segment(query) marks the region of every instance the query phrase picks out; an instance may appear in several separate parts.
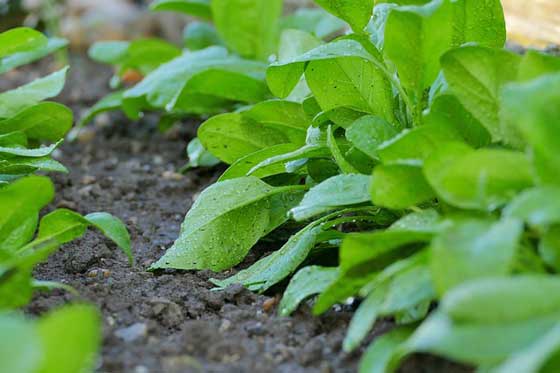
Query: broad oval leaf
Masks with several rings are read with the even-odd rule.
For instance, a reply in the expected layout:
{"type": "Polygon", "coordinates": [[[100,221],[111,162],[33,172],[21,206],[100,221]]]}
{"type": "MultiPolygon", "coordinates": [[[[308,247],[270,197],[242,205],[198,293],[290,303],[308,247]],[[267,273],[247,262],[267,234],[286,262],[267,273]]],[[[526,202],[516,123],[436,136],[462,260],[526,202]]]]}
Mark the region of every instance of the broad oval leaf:
{"type": "Polygon", "coordinates": [[[3,104],[0,108],[0,118],[8,118],[16,114],[20,111],[28,107],[32,106],[45,99],[57,96],[62,90],[64,86],[66,74],[68,70],[68,66],[62,69],[49,75],[17,88],[0,94],[0,100],[3,104]]]}
{"type": "Polygon", "coordinates": [[[301,187],[274,188],[254,177],[245,177],[219,182],[206,189],[195,202],[185,218],[179,237],[174,244],[159,261],[152,265],[151,269],[169,268],[186,269],[211,269],[217,271],[229,268],[237,264],[243,259],[250,249],[261,237],[286,220],[286,212],[299,200],[289,201],[277,211],[273,210],[273,195],[285,193],[288,200],[290,195],[299,195],[301,187]]]}
{"type": "Polygon", "coordinates": [[[211,1],[209,0],[156,0],[150,4],[150,9],[154,11],[170,11],[179,12],[209,20],[212,18],[211,1]]]}
{"type": "Polygon", "coordinates": [[[370,201],[369,189],[371,180],[370,176],[355,174],[346,174],[332,177],[324,181],[307,192],[299,205],[291,210],[290,213],[295,220],[300,221],[305,220],[322,213],[347,206],[368,202],[370,201]]]}
{"type": "Polygon", "coordinates": [[[485,149],[473,150],[463,143],[446,143],[441,146],[425,161],[424,172],[426,178],[438,196],[448,203],[466,209],[473,209],[490,211],[502,206],[508,202],[520,191],[530,187],[533,185],[530,163],[523,153],[502,149],[485,149]]]}
{"type": "Polygon", "coordinates": [[[454,223],[433,239],[431,250],[431,270],[434,283],[437,290],[440,295],[445,293],[456,286],[468,281],[485,277],[504,276],[511,273],[523,227],[520,221],[514,220],[508,220],[492,223],[487,220],[468,220],[454,223]]]}
{"type": "Polygon", "coordinates": [[[72,126],[73,120],[73,114],[71,110],[65,106],[54,102],[43,102],[27,108],[19,112],[9,119],[0,120],[0,133],[6,133],[14,131],[23,131],[29,139],[43,140],[55,142],[63,138],[72,126]]]}
{"type": "Polygon", "coordinates": [[[557,315],[560,304],[560,280],[554,276],[544,275],[523,275],[509,278],[489,278],[468,282],[452,291],[444,298],[441,306],[443,311],[456,322],[489,324],[500,323],[506,324],[526,320],[557,315]]]}
{"type": "Polygon", "coordinates": [[[294,275],[284,293],[281,301],[279,305],[279,314],[282,316],[288,316],[295,311],[301,302],[310,296],[321,293],[325,289],[335,280],[338,274],[338,269],[333,267],[307,266],[301,269],[294,275]]]}
{"type": "Polygon", "coordinates": [[[255,59],[266,60],[269,56],[275,52],[279,28],[279,19],[282,13],[282,0],[222,0],[211,2],[211,7],[214,23],[221,38],[229,48],[244,57],[255,59]]]}

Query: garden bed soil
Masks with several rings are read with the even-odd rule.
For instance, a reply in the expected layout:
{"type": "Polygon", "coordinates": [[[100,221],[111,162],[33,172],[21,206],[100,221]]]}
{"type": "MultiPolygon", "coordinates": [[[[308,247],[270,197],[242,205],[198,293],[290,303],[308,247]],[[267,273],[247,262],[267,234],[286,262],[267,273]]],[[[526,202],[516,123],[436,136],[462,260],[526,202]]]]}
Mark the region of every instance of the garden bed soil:
{"type": "MultiPolygon", "coordinates": [[[[71,170],[69,175],[54,175],[58,195],[49,209],[66,207],[84,214],[97,211],[110,212],[125,222],[131,234],[136,263],[131,267],[124,255],[97,232],[91,230],[81,239],[66,245],[35,270],[37,279],[59,281],[72,286],[80,293],[79,297],[60,290],[37,294],[25,311],[36,316],[71,301],[83,301],[96,304],[101,312],[103,327],[103,344],[97,372],[169,373],[187,372],[356,372],[362,349],[352,354],[343,353],[340,346],[352,314],[351,307],[334,309],[320,317],[312,317],[309,304],[305,304],[291,317],[276,316],[276,305],[280,294],[256,295],[237,285],[220,292],[213,291],[208,279],[215,276],[222,278],[234,272],[215,274],[208,271],[170,271],[151,273],[145,269],[161,256],[177,236],[184,216],[201,190],[213,182],[223,170],[223,165],[211,170],[194,170],[183,176],[174,172],[185,163],[184,146],[195,133],[197,121],[187,122],[165,134],[156,131],[157,117],[149,115],[139,123],[131,123],[118,113],[100,117],[76,142],[63,144],[57,157],[71,170]]],[[[78,115],[105,93],[110,72],[80,56],[72,56],[72,70],[66,88],[58,100],[72,107],[78,115]]],[[[417,356],[405,362],[402,372],[458,372],[467,370],[433,357],[417,356]]],[[[10,74],[10,83],[2,82],[2,88],[22,79],[29,79],[32,72],[48,70],[52,60],[10,74]]],[[[280,244],[263,244],[254,249],[240,268],[246,267],[280,244]]],[[[369,339],[392,328],[390,321],[380,321],[369,339]]]]}

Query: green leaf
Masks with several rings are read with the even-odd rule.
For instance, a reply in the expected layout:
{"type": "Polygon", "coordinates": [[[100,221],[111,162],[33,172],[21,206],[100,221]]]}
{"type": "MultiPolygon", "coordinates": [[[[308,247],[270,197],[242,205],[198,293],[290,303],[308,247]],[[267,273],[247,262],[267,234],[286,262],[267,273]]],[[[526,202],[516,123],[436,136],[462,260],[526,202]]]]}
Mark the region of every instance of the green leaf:
{"type": "MultiPolygon", "coordinates": [[[[338,48],[344,45],[345,40],[339,40],[326,45],[336,44],[322,54],[310,60],[305,70],[305,78],[316,100],[323,111],[328,112],[342,108],[363,113],[368,113],[379,116],[390,122],[394,122],[393,105],[393,96],[390,84],[385,72],[379,68],[380,62],[365,51],[356,51],[356,54],[366,53],[369,57],[354,56],[353,46],[346,50],[341,51],[338,48]]],[[[310,54],[322,48],[318,47],[307,54],[310,54]]]]}
{"type": "Polygon", "coordinates": [[[372,178],[371,189],[371,197],[374,204],[392,209],[403,209],[413,206],[431,199],[435,197],[433,189],[427,182],[422,172],[422,168],[412,164],[390,164],[375,167],[372,178]]]}
{"type": "MultiPolygon", "coordinates": [[[[220,177],[218,181],[222,181],[245,176],[256,166],[267,159],[296,151],[299,147],[294,144],[288,143],[286,144],[280,144],[276,145],[256,151],[240,158],[231,165],[220,177]]],[[[252,176],[263,178],[274,175],[280,174],[286,172],[285,165],[281,163],[275,163],[269,166],[261,168],[252,173],[252,176]]]]}
{"type": "Polygon", "coordinates": [[[184,13],[190,15],[201,18],[210,20],[212,18],[211,1],[209,0],[157,0],[150,4],[150,9],[154,11],[171,11],[184,13]]]}
{"type": "Polygon", "coordinates": [[[266,93],[266,88],[264,84],[264,73],[265,65],[259,62],[247,61],[233,55],[229,55],[223,47],[211,47],[200,51],[188,52],[160,66],[148,75],[138,84],[124,93],[123,100],[124,111],[130,116],[136,117],[141,110],[156,108],[164,109],[168,111],[194,113],[216,111],[217,107],[223,107],[225,99],[245,101],[260,101],[266,93]],[[221,84],[215,83],[216,78],[221,84]]]}
{"type": "Polygon", "coordinates": [[[368,112],[379,115],[390,121],[393,121],[392,106],[392,96],[389,83],[384,72],[383,74],[379,69],[384,67],[378,52],[375,56],[369,53],[359,41],[348,39],[341,39],[317,47],[301,55],[286,61],[280,61],[269,66],[266,76],[269,87],[272,93],[279,97],[287,97],[296,86],[310,61],[316,62],[316,70],[310,71],[310,66],[307,67],[311,75],[305,74],[311,89],[315,87],[321,97],[316,99],[324,112],[339,107],[349,107],[364,112],[368,112]],[[330,83],[324,84],[325,75],[330,83]]]}
{"type": "Polygon", "coordinates": [[[362,117],[354,122],[346,131],[346,138],[358,149],[373,159],[378,160],[379,158],[377,150],[381,144],[397,135],[397,130],[390,124],[382,118],[368,115],[362,117]]]}
{"type": "Polygon", "coordinates": [[[461,208],[491,211],[509,202],[519,191],[531,187],[533,183],[529,162],[523,153],[502,149],[485,149],[473,150],[463,143],[447,143],[440,146],[425,162],[424,173],[429,183],[441,199],[448,203],[461,208]]]}
{"type": "Polygon", "coordinates": [[[36,373],[43,356],[41,342],[34,324],[30,322],[21,315],[2,313],[0,315],[0,329],[2,337],[0,340],[0,359],[2,362],[2,369],[7,372],[30,373],[36,373]]]}
{"type": "Polygon", "coordinates": [[[435,237],[432,243],[431,268],[433,280],[439,294],[443,294],[458,285],[470,280],[487,277],[507,275],[512,271],[518,245],[523,229],[521,222],[514,220],[504,220],[493,224],[485,220],[468,220],[455,223],[435,237]]]}
{"type": "Polygon", "coordinates": [[[133,264],[134,260],[131,247],[131,239],[126,227],[121,221],[110,214],[103,212],[99,212],[97,213],[90,213],[84,217],[89,223],[98,229],[107,237],[113,241],[128,257],[131,264],[133,264]]]}
{"type": "Polygon", "coordinates": [[[560,324],[557,324],[532,344],[520,351],[518,351],[492,371],[496,373],[508,373],[516,370],[526,372],[552,372],[558,369],[557,354],[560,348],[560,324]],[[548,359],[551,359],[550,363],[548,359]]]}
{"type": "Polygon", "coordinates": [[[453,141],[461,141],[462,139],[458,132],[448,126],[441,126],[437,124],[428,124],[411,129],[405,129],[397,135],[381,144],[377,150],[380,160],[384,163],[398,162],[403,163],[421,163],[426,159],[443,143],[453,141]]]}
{"type": "Polygon", "coordinates": [[[245,177],[219,182],[206,189],[198,198],[188,213],[182,226],[180,235],[174,244],[159,261],[152,265],[151,269],[167,268],[188,269],[211,269],[217,271],[229,268],[239,263],[245,256],[253,245],[264,235],[272,230],[271,222],[278,226],[287,220],[286,213],[298,200],[293,201],[288,197],[300,195],[301,187],[274,188],[254,177],[245,177]],[[277,194],[283,195],[289,202],[281,215],[281,219],[276,219],[278,213],[273,210],[273,201],[272,197],[277,194]]]}
{"type": "Polygon", "coordinates": [[[218,33],[229,49],[246,58],[265,60],[275,52],[278,35],[279,25],[279,19],[282,13],[282,0],[221,0],[211,2],[211,6],[214,22],[218,33]]]}
{"type": "Polygon", "coordinates": [[[23,51],[0,58],[0,75],[15,68],[35,61],[40,59],[62,48],[66,47],[68,43],[65,39],[57,38],[49,38],[46,45],[31,49],[32,50],[23,51]]]}
{"type": "Polygon", "coordinates": [[[222,289],[230,285],[238,283],[246,286],[249,290],[254,291],[263,292],[284,279],[297,270],[297,268],[301,265],[317,242],[318,235],[322,230],[319,224],[323,221],[319,220],[311,223],[294,235],[277,251],[261,259],[248,268],[224,280],[219,280],[213,279],[210,281],[222,289]]]}
{"type": "Polygon", "coordinates": [[[476,148],[486,146],[491,143],[491,136],[487,129],[468,111],[465,108],[457,98],[457,97],[447,92],[438,95],[433,101],[428,111],[424,116],[424,122],[426,126],[435,126],[438,128],[447,128],[458,133],[466,143],[476,148]]]}
{"type": "MultiPolygon", "coordinates": [[[[429,242],[437,228],[432,220],[436,218],[432,212],[429,212],[430,218],[421,219],[425,222],[415,225],[411,225],[414,229],[402,229],[398,227],[388,230],[369,233],[356,233],[347,235],[344,239],[340,251],[340,274],[336,281],[325,290],[319,297],[313,311],[316,315],[326,311],[334,304],[356,294],[359,290],[376,277],[378,273],[395,261],[401,259],[415,251],[415,245],[429,242]],[[424,225],[424,229],[419,228],[424,225]]],[[[403,224],[405,227],[409,224],[403,224]]]]}
{"type": "Polygon", "coordinates": [[[477,324],[465,323],[453,323],[449,317],[442,313],[436,313],[425,321],[405,344],[403,348],[410,352],[419,352],[436,354],[466,364],[488,366],[499,364],[514,353],[533,343],[558,323],[557,315],[544,318],[537,318],[515,323],[477,324]]]}
{"type": "Polygon", "coordinates": [[[297,221],[303,221],[325,212],[346,206],[358,204],[370,201],[369,189],[370,181],[370,177],[365,175],[353,174],[346,174],[332,177],[319,184],[306,193],[301,203],[290,211],[291,216],[297,221]]]}
{"type": "Polygon", "coordinates": [[[521,81],[527,81],[535,79],[547,74],[555,73],[560,71],[560,58],[556,56],[533,50],[528,50],[522,59],[519,67],[518,80],[521,81]]]}
{"type": "Polygon", "coordinates": [[[244,117],[255,121],[267,127],[276,128],[285,134],[291,143],[303,145],[305,142],[307,130],[311,123],[304,111],[301,104],[293,102],[281,100],[268,100],[259,103],[242,112],[244,117]]]}
{"type": "Polygon", "coordinates": [[[542,259],[545,263],[556,271],[560,271],[560,227],[556,225],[545,232],[540,241],[538,249],[540,255],[542,259]]]}
{"type": "Polygon", "coordinates": [[[284,293],[281,301],[279,305],[279,314],[282,316],[288,316],[294,312],[302,301],[311,296],[322,292],[335,280],[338,274],[337,268],[329,267],[309,266],[301,269],[294,275],[284,293]]]}
{"type": "MultiPolygon", "coordinates": [[[[181,55],[181,50],[174,45],[159,39],[151,38],[149,39],[138,39],[131,42],[126,49],[126,54],[113,63],[120,65],[120,70],[123,72],[130,68],[138,71],[142,74],[147,74],[155,69],[164,63],[168,62],[181,55]]],[[[107,42],[110,43],[120,43],[118,42],[107,42]]],[[[119,47],[116,48],[118,53],[119,47]]]]}
{"type": "Polygon", "coordinates": [[[330,124],[327,129],[327,145],[329,149],[333,159],[340,169],[344,174],[358,174],[359,172],[345,157],[337,140],[334,135],[333,127],[330,124]]]}
{"type": "Polygon", "coordinates": [[[560,223],[560,188],[552,187],[541,187],[528,190],[520,194],[503,210],[503,217],[519,219],[534,227],[542,228],[546,228],[551,225],[560,223]]]}
{"type": "Polygon", "coordinates": [[[4,102],[0,110],[0,118],[8,118],[16,114],[20,111],[37,103],[42,100],[56,96],[61,92],[64,86],[66,73],[69,67],[66,67],[47,76],[10,91],[4,92],[0,94],[0,102],[4,102]]]}
{"type": "Polygon", "coordinates": [[[124,91],[118,91],[107,95],[100,100],[94,105],[86,111],[80,120],[77,126],[82,127],[88,124],[96,116],[104,112],[110,111],[117,110],[121,108],[123,104],[123,97],[124,91]]]}
{"type": "Polygon", "coordinates": [[[223,45],[223,42],[220,38],[215,28],[211,24],[204,22],[198,22],[190,22],[185,28],[183,32],[183,41],[185,46],[189,49],[194,51],[197,50],[201,50],[214,45],[223,45]]]}
{"type": "Polygon", "coordinates": [[[219,159],[226,163],[231,164],[235,162],[241,158],[260,150],[276,145],[290,142],[288,137],[278,128],[268,126],[257,122],[248,118],[242,113],[227,113],[212,117],[201,125],[198,131],[198,136],[203,146],[219,159]]]}
{"type": "Polygon", "coordinates": [[[420,100],[423,90],[432,84],[440,69],[439,58],[448,50],[468,42],[476,42],[484,46],[501,48],[505,41],[505,24],[502,7],[499,0],[463,0],[459,1],[437,0],[421,5],[404,6],[393,8],[388,15],[385,27],[384,44],[384,53],[395,65],[404,87],[414,93],[416,100],[420,100]]]}
{"type": "Polygon", "coordinates": [[[512,84],[505,87],[502,96],[503,105],[502,114],[502,120],[506,123],[517,128],[531,148],[533,165],[539,184],[560,186],[560,182],[557,173],[560,168],[560,135],[560,124],[558,120],[560,116],[560,108],[558,104],[560,97],[560,74],[556,73],[542,77],[526,83],[512,84]]]}
{"type": "Polygon", "coordinates": [[[93,226],[100,230],[105,236],[111,240],[128,256],[131,263],[133,262],[131,247],[130,237],[123,223],[118,219],[107,213],[93,213],[84,217],[77,213],[66,209],[58,209],[44,216],[41,220],[37,236],[36,241],[30,243],[25,249],[36,246],[44,242],[54,242],[59,245],[69,242],[83,235],[89,226],[93,226]]]}
{"type": "Polygon", "coordinates": [[[501,89],[509,82],[514,81],[517,77],[521,57],[505,50],[494,49],[477,46],[466,46],[447,52],[441,59],[441,64],[445,78],[451,90],[457,97],[461,103],[491,134],[494,142],[504,140],[504,135],[500,127],[499,113],[500,109],[500,97],[501,89]]]}
{"type": "Polygon", "coordinates": [[[138,85],[124,92],[123,101],[124,110],[129,116],[136,117],[141,110],[157,108],[164,109],[170,112],[204,113],[213,112],[220,108],[229,100],[248,102],[261,101],[267,93],[264,81],[265,64],[259,62],[245,60],[230,54],[223,47],[211,47],[203,50],[192,52],[186,51],[180,56],[162,65],[146,76],[138,85]]]}
{"type": "Polygon", "coordinates": [[[541,317],[557,316],[560,303],[560,280],[556,276],[544,275],[525,275],[508,278],[489,278],[469,282],[455,289],[444,298],[441,308],[451,319],[459,323],[476,323],[489,325],[499,323],[508,324],[541,317]]]}
{"type": "Polygon", "coordinates": [[[378,317],[388,316],[411,309],[422,303],[431,301],[435,297],[435,293],[432,287],[429,270],[425,263],[425,255],[421,254],[411,258],[396,262],[384,270],[369,286],[373,288],[357,310],[349,326],[347,334],[342,347],[347,353],[357,348],[372,328],[378,317]]]}
{"type": "Polygon", "coordinates": [[[43,373],[72,373],[84,371],[92,371],[96,365],[97,353],[101,339],[100,330],[101,322],[97,311],[93,306],[81,305],[73,305],[61,308],[40,319],[37,325],[37,332],[42,343],[44,358],[41,363],[41,368],[36,372],[43,373]]]}
{"type": "Polygon", "coordinates": [[[39,32],[27,27],[17,27],[4,32],[0,33],[0,58],[15,54],[15,53],[24,52],[45,46],[48,41],[46,37],[39,32]]]}
{"type": "Polygon", "coordinates": [[[356,34],[363,33],[363,30],[370,20],[373,10],[373,0],[317,0],[316,2],[323,8],[337,17],[342,19],[350,25],[356,34]]]}
{"type": "Polygon", "coordinates": [[[6,160],[0,159],[0,174],[9,175],[23,175],[32,173],[39,170],[50,172],[57,172],[68,173],[68,169],[59,162],[54,160],[49,156],[34,158],[15,156],[16,157],[11,157],[6,160]]]}
{"type": "Polygon", "coordinates": [[[52,182],[46,177],[33,176],[21,179],[7,186],[0,189],[0,242],[4,242],[10,235],[14,231],[18,229],[25,224],[30,224],[29,219],[37,219],[38,212],[50,202],[54,195],[54,188],[52,182]]]}
{"type": "Polygon", "coordinates": [[[440,69],[439,58],[444,52],[454,46],[453,35],[454,31],[453,12],[453,4],[446,0],[436,0],[425,5],[417,6],[406,6],[393,8],[388,15],[385,27],[384,44],[384,54],[396,67],[403,86],[415,94],[418,101],[420,98],[421,92],[432,84],[440,69]]]}
{"type": "Polygon", "coordinates": [[[365,352],[360,362],[359,373],[384,373],[392,371],[390,365],[392,358],[396,353],[402,344],[409,338],[413,331],[410,327],[399,327],[375,339],[365,352]]]}
{"type": "Polygon", "coordinates": [[[51,154],[64,140],[59,140],[58,142],[49,146],[42,146],[38,148],[28,149],[17,146],[12,147],[0,146],[0,159],[4,155],[26,157],[39,158],[47,156],[51,154]]]}
{"type": "Polygon", "coordinates": [[[199,138],[195,138],[190,141],[187,147],[187,153],[189,158],[189,162],[182,168],[182,172],[192,168],[203,167],[211,167],[216,165],[220,163],[220,160],[218,159],[205,149],[201,142],[199,138]]]}
{"type": "Polygon", "coordinates": [[[321,39],[329,36],[341,30],[345,27],[345,22],[334,16],[319,8],[301,8],[296,10],[293,14],[283,17],[280,22],[280,26],[282,30],[292,29],[301,30],[311,34],[321,39]]]}
{"type": "Polygon", "coordinates": [[[102,63],[111,64],[116,65],[122,63],[125,59],[127,55],[128,50],[130,46],[131,42],[125,41],[99,41],[101,42],[96,42],[89,48],[88,52],[88,56],[95,61],[102,63]]]}
{"type": "Polygon", "coordinates": [[[39,207],[35,213],[30,206],[25,206],[29,212],[22,214],[22,217],[13,219],[18,223],[17,227],[13,228],[3,239],[0,243],[0,251],[13,253],[32,239],[35,233],[38,223],[39,217],[38,215],[39,207]]]}
{"type": "Polygon", "coordinates": [[[24,109],[8,119],[0,120],[0,133],[8,133],[14,131],[19,131],[24,132],[29,139],[42,140],[56,142],[65,136],[72,126],[73,120],[73,114],[71,110],[65,106],[54,102],[44,102],[24,109]]]}

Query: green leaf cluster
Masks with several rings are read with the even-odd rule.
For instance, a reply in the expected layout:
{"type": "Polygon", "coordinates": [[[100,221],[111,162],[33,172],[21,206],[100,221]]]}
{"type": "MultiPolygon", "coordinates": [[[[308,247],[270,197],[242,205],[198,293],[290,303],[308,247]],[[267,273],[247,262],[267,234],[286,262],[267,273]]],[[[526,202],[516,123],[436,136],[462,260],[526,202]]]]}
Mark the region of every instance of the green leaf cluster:
{"type": "MultiPolygon", "coordinates": [[[[72,111],[63,105],[45,100],[57,96],[63,88],[68,67],[12,90],[0,93],[0,356],[2,371],[39,373],[92,371],[95,366],[100,337],[100,326],[97,311],[89,306],[75,305],[62,308],[35,321],[26,319],[14,311],[30,302],[34,290],[59,288],[75,292],[69,285],[33,279],[33,268],[62,245],[82,236],[89,227],[95,227],[122,249],[132,262],[131,242],[127,229],[121,221],[107,213],[95,213],[83,216],[67,209],[58,209],[44,215],[39,213],[54,199],[54,185],[48,177],[30,175],[37,171],[50,172],[67,172],[67,168],[51,157],[73,125],[72,111]]],[[[66,45],[66,40],[48,39],[40,33],[28,28],[16,28],[0,33],[0,73],[39,59],[66,45]]]]}
{"type": "Polygon", "coordinates": [[[260,239],[283,241],[282,247],[229,278],[211,281],[221,289],[237,282],[259,293],[290,281],[279,311],[287,316],[309,297],[314,297],[313,310],[317,315],[350,298],[363,299],[353,318],[343,346],[347,352],[360,347],[378,318],[392,318],[398,328],[373,342],[363,357],[361,372],[394,371],[406,355],[419,352],[435,354],[489,371],[558,371],[558,307],[555,295],[560,277],[560,177],[560,58],[534,51],[519,55],[504,48],[506,35],[503,10],[499,0],[421,0],[407,1],[337,0],[316,2],[331,15],[323,18],[301,11],[278,23],[291,28],[273,38],[279,15],[278,2],[269,2],[264,10],[260,1],[157,1],[155,10],[178,10],[213,20],[215,27],[197,25],[186,31],[191,50],[153,70],[141,83],[121,93],[120,106],[132,116],[151,108],[165,109],[169,113],[212,113],[224,109],[223,100],[245,104],[211,117],[201,125],[191,151],[194,164],[207,152],[230,166],[217,182],[202,193],[188,213],[177,241],[151,269],[171,268],[225,270],[238,264],[260,239]],[[330,39],[324,37],[345,21],[353,32],[330,39]],[[277,55],[266,64],[267,55],[277,55]]]}

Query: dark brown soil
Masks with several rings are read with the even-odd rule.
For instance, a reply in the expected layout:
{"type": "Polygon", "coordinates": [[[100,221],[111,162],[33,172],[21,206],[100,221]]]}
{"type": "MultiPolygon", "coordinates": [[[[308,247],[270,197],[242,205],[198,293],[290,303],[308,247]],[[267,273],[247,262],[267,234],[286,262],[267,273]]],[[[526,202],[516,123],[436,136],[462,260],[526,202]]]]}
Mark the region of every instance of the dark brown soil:
{"type": "MultiPolygon", "coordinates": [[[[84,214],[97,211],[107,211],[123,219],[131,233],[136,264],[130,267],[124,255],[98,233],[91,230],[83,238],[65,246],[34,272],[38,279],[60,281],[78,289],[79,297],[60,291],[37,294],[26,310],[31,314],[38,315],[66,302],[81,300],[96,304],[100,309],[104,326],[102,351],[98,372],[167,372],[353,372],[357,370],[360,352],[348,355],[341,351],[341,344],[352,312],[343,308],[331,311],[319,318],[310,315],[310,304],[306,304],[290,318],[276,317],[275,303],[279,295],[256,295],[239,286],[233,286],[222,292],[211,291],[210,277],[229,275],[204,272],[169,271],[155,274],[144,271],[150,264],[159,258],[177,236],[183,217],[200,191],[215,180],[223,169],[196,170],[183,177],[174,173],[185,161],[184,147],[195,131],[196,122],[186,123],[164,135],[156,130],[157,118],[150,115],[139,123],[131,123],[118,114],[103,117],[76,143],[67,143],[61,149],[59,159],[72,170],[69,175],[54,175],[58,193],[50,209],[57,207],[70,208],[84,214]]],[[[110,73],[80,57],[73,57],[73,68],[67,88],[59,99],[79,113],[103,94],[110,73]]],[[[418,357],[407,362],[403,370],[409,372],[456,372],[458,368],[434,358],[418,357]]],[[[254,250],[242,266],[252,263],[267,250],[264,246],[254,250]]],[[[38,66],[21,74],[11,73],[12,82],[31,77],[27,72],[38,70],[38,66]]],[[[389,329],[391,323],[379,322],[372,337],[389,329]]]]}

